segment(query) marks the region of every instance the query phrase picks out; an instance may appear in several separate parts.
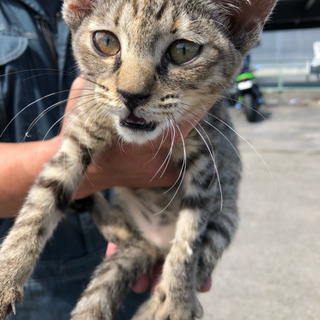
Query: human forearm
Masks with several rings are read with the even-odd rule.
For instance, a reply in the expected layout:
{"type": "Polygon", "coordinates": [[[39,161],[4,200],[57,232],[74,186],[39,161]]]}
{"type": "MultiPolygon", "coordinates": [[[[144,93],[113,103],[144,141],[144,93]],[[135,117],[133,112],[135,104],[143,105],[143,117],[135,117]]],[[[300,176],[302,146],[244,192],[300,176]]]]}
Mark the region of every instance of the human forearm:
{"type": "Polygon", "coordinates": [[[0,143],[0,218],[13,217],[17,214],[26,196],[29,189],[33,183],[37,175],[40,171],[45,163],[52,157],[57,150],[59,145],[59,138],[55,138],[50,140],[24,143],[0,143]]]}

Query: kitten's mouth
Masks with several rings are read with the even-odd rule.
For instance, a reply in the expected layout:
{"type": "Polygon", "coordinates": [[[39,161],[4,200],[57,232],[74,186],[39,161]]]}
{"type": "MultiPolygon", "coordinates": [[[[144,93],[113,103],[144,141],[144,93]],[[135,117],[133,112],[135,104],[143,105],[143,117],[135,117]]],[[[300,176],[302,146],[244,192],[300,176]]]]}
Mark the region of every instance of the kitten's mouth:
{"type": "Polygon", "coordinates": [[[120,125],[123,126],[127,127],[131,129],[139,130],[144,131],[152,131],[156,128],[157,124],[156,122],[148,122],[144,119],[136,116],[131,112],[128,117],[124,119],[120,119],[120,125]]]}

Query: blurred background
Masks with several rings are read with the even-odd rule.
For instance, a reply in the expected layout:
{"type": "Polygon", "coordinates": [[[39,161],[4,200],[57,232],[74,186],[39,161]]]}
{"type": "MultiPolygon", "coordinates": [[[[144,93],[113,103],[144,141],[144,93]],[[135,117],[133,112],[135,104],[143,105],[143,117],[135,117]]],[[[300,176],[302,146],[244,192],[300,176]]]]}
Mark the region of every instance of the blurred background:
{"type": "Polygon", "coordinates": [[[257,47],[252,50],[251,55],[252,67],[257,69],[256,74],[262,87],[268,89],[280,90],[287,89],[302,89],[306,88],[319,90],[320,86],[320,0],[280,0],[273,15],[268,23],[257,47]]]}

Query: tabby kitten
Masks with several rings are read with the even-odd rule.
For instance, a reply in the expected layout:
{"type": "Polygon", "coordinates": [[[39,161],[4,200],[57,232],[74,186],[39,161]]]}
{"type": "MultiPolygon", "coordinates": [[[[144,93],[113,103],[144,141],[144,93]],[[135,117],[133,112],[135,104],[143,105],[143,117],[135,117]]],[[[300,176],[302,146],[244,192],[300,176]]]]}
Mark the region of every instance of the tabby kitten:
{"type": "Polygon", "coordinates": [[[181,135],[180,124],[186,122],[195,124],[193,131],[181,142],[171,146],[167,159],[160,171],[165,169],[166,162],[171,159],[181,167],[181,174],[176,184],[169,190],[160,188],[140,189],[116,188],[113,204],[111,208],[100,194],[93,195],[92,214],[100,230],[107,239],[118,244],[118,250],[100,264],[71,315],[72,320],[112,319],[125,298],[130,286],[138,276],[148,271],[160,260],[164,260],[162,277],[149,301],[142,305],[133,320],[189,320],[202,317],[202,309],[195,292],[210,275],[218,260],[230,242],[237,227],[237,200],[240,162],[236,148],[236,137],[219,99],[234,77],[245,55],[255,43],[276,0],[65,0],[63,14],[73,34],[73,49],[81,72],[88,81],[86,92],[91,92],[95,99],[81,99],[72,113],[59,151],[40,173],[0,251],[0,319],[4,319],[22,299],[22,286],[32,271],[43,247],[61,219],[86,168],[102,149],[107,148],[112,142],[144,144],[161,137],[181,135]],[[193,119],[209,104],[214,104],[209,114],[197,126],[193,119]]]}

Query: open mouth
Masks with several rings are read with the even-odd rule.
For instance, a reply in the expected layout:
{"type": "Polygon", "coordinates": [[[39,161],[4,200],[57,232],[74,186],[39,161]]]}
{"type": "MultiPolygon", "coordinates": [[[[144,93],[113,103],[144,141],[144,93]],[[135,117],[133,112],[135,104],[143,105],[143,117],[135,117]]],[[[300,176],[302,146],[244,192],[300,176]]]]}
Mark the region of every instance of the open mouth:
{"type": "Polygon", "coordinates": [[[125,119],[120,119],[120,125],[123,126],[127,127],[131,129],[139,130],[144,131],[152,131],[156,128],[157,124],[156,122],[147,122],[145,119],[137,117],[131,112],[127,118],[125,119]]]}

